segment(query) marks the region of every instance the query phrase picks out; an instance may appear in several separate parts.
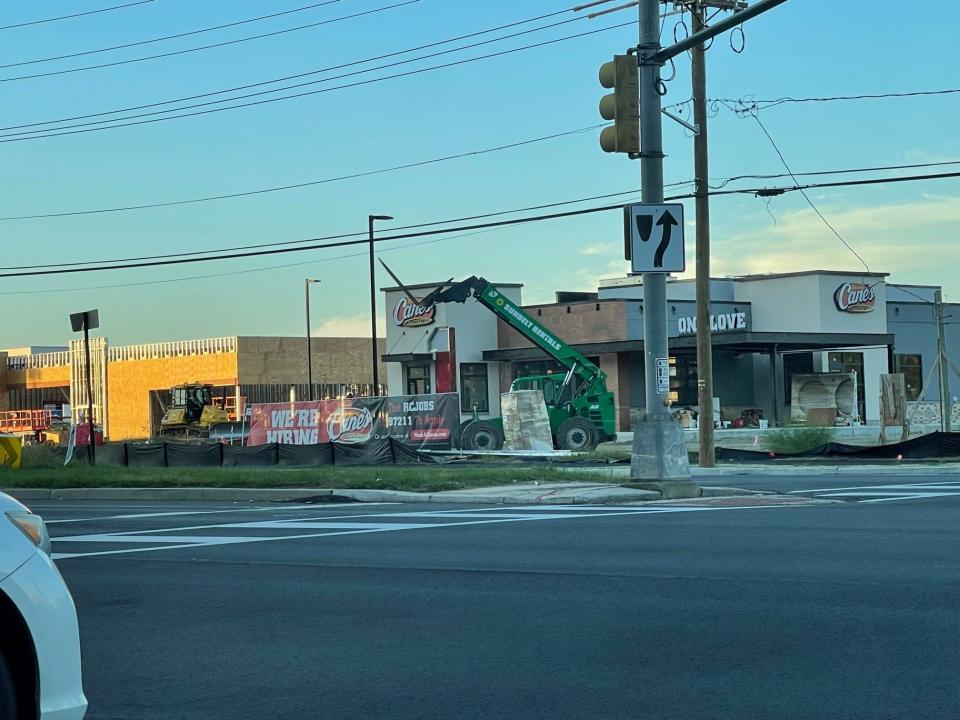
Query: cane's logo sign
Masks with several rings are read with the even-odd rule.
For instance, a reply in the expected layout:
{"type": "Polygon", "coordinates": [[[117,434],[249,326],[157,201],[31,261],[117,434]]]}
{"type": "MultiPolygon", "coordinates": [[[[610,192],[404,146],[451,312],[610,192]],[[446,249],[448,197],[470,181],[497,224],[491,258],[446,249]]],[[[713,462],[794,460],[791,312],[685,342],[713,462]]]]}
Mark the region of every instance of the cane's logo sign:
{"type": "MultiPolygon", "coordinates": [[[[406,298],[401,298],[395,307],[393,314],[395,324],[400,327],[414,327],[432,324],[435,320],[436,307],[432,304],[428,309],[413,303],[406,298]]],[[[418,301],[423,299],[418,297],[418,301]]]]}
{"type": "Polygon", "coordinates": [[[331,441],[351,444],[365,442],[370,439],[373,429],[373,416],[366,407],[339,407],[329,417],[327,423],[327,433],[331,441]]]}
{"type": "Polygon", "coordinates": [[[876,296],[872,287],[861,283],[846,283],[837,288],[834,294],[835,305],[839,311],[850,313],[865,313],[873,311],[876,305],[876,296]]]}

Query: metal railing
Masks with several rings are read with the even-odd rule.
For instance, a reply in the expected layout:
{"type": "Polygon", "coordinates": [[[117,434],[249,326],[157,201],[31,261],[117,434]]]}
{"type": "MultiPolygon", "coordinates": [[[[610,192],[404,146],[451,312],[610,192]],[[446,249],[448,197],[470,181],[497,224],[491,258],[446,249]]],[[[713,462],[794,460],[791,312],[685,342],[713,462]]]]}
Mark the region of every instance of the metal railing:
{"type": "Polygon", "coordinates": [[[70,362],[70,351],[54,351],[56,352],[40,353],[27,355],[13,356],[8,356],[6,360],[6,368],[9,370],[27,370],[65,366],[69,366],[70,362]]]}
{"type": "Polygon", "coordinates": [[[54,412],[47,410],[19,410],[0,412],[0,432],[16,433],[41,431],[49,428],[54,419],[54,412]]]}
{"type": "Polygon", "coordinates": [[[222,337],[206,339],[167,342],[125,346],[117,346],[108,348],[108,358],[110,362],[119,361],[157,359],[172,357],[215,354],[232,353],[237,352],[237,337],[222,337]]]}

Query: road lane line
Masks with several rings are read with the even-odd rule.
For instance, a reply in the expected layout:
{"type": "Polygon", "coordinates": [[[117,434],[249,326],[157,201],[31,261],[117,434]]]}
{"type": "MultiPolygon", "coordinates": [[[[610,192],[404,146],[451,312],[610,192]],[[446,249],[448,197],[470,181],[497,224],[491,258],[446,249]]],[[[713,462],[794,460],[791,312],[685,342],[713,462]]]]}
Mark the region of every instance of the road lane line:
{"type": "MultiPolygon", "coordinates": [[[[51,556],[56,560],[187,548],[196,548],[212,545],[220,546],[240,543],[249,544],[303,539],[341,535],[364,534],[419,529],[444,528],[519,522],[544,521],[558,519],[576,519],[591,517],[636,516],[637,512],[632,510],[619,512],[606,512],[588,515],[552,516],[548,514],[515,518],[491,518],[450,523],[421,524],[409,523],[376,523],[364,524],[363,529],[349,529],[338,532],[311,533],[265,537],[259,536],[217,538],[217,542],[201,544],[195,542],[137,548],[130,548],[82,553],[55,553],[51,556]]],[[[663,507],[643,514],[665,514],[681,512],[697,512],[803,507],[802,505],[753,505],[755,506],[663,507]]],[[[103,534],[104,538],[131,537],[131,533],[103,534]]],[[[345,523],[329,523],[333,527],[345,527],[345,523]]],[[[250,525],[234,524],[233,529],[250,525]]],[[[72,541],[79,542],[83,535],[75,537],[72,541]]],[[[183,530],[185,528],[170,528],[169,531],[183,530]]],[[[54,542],[62,542],[62,538],[53,538],[54,542]]],[[[282,527],[289,527],[286,523],[277,523],[282,527]]],[[[137,538],[143,540],[144,535],[138,533],[137,538]]],[[[113,542],[109,538],[98,542],[113,542]]],[[[131,538],[128,542],[137,542],[137,539],[131,538]]],[[[184,536],[164,536],[168,538],[184,536]]],[[[227,527],[222,524],[214,527],[227,527]]]]}
{"type": "Polygon", "coordinates": [[[914,499],[925,499],[937,497],[957,497],[958,495],[954,493],[946,493],[942,494],[930,493],[923,493],[921,494],[909,494],[891,497],[884,497],[860,501],[863,503],[868,503],[883,502],[914,499]]]}
{"type": "MultiPolygon", "coordinates": [[[[46,525],[97,521],[100,520],[133,519],[184,516],[210,514],[223,514],[247,512],[281,511],[315,509],[317,504],[282,506],[209,510],[125,514],[108,516],[101,516],[89,518],[78,518],[46,520],[46,525]]],[[[352,503],[337,503],[341,506],[368,505],[394,505],[400,503],[368,503],[354,502],[352,503]]]]}
{"type": "Polygon", "coordinates": [[[954,480],[947,483],[919,483],[882,485],[882,484],[825,488],[803,489],[790,491],[786,494],[803,494],[853,490],[875,490],[890,489],[894,490],[903,489],[919,489],[923,488],[960,490],[960,486],[954,480]]]}

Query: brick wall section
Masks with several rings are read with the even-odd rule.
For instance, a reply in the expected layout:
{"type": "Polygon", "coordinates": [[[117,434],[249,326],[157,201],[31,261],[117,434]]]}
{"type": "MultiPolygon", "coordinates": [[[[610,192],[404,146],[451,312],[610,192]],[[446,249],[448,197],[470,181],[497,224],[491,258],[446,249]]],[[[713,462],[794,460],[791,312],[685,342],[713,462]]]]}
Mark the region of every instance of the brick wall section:
{"type": "MultiPolygon", "coordinates": [[[[537,320],[541,321],[545,327],[551,330],[564,342],[571,345],[585,343],[627,339],[627,302],[620,300],[558,305],[524,306],[524,310],[537,320]]],[[[528,347],[534,344],[501,320],[498,325],[498,340],[500,349],[528,347]]]]}
{"type": "Polygon", "coordinates": [[[213,353],[138,360],[112,361],[107,365],[108,409],[109,436],[111,440],[145,439],[150,433],[149,411],[151,390],[167,390],[174,385],[190,382],[209,383],[215,385],[234,385],[238,384],[237,357],[236,353],[213,353]]]}
{"type": "Polygon", "coordinates": [[[500,392],[501,394],[509,391],[512,383],[512,378],[511,363],[502,362],[498,364],[498,371],[500,383],[500,392]]]}
{"type": "MultiPolygon", "coordinates": [[[[524,306],[524,310],[556,334],[559,339],[570,345],[585,343],[627,340],[627,301],[602,301],[580,303],[524,306]]],[[[607,386],[614,395],[617,408],[617,431],[628,431],[630,427],[630,401],[627,362],[618,360],[617,353],[600,354],[600,367],[608,375],[607,386]]],[[[498,326],[499,349],[533,347],[533,343],[501,320],[498,326]]],[[[511,377],[508,365],[504,363],[501,367],[501,385],[508,389],[511,377]]]]}
{"type": "MultiPolygon", "coordinates": [[[[306,338],[272,337],[238,337],[238,372],[240,384],[298,384],[307,382],[306,338]]],[[[317,384],[329,383],[360,384],[372,382],[371,343],[370,338],[313,338],[311,342],[313,382],[317,384]]],[[[382,384],[386,383],[386,366],[379,360],[379,372],[382,384]]],[[[386,351],[386,340],[379,339],[378,360],[386,351]]]]}
{"type": "Polygon", "coordinates": [[[629,389],[628,376],[625,372],[627,363],[620,364],[618,353],[606,353],[600,355],[600,369],[607,374],[607,388],[614,396],[616,410],[615,417],[615,427],[616,431],[624,432],[630,430],[629,415],[629,389]]]}

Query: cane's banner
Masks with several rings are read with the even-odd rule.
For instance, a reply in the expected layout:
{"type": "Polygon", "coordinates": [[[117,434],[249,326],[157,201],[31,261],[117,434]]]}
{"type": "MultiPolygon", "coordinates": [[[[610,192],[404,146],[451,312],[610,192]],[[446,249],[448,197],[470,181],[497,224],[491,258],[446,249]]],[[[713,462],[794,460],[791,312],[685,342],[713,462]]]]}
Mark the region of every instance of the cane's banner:
{"type": "Polygon", "coordinates": [[[314,401],[256,404],[252,406],[250,426],[247,444],[252,446],[273,443],[304,445],[332,442],[355,444],[391,439],[416,448],[451,449],[457,441],[460,421],[459,396],[455,393],[367,398],[369,397],[314,401]]]}

